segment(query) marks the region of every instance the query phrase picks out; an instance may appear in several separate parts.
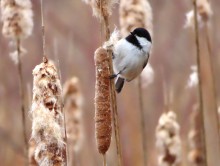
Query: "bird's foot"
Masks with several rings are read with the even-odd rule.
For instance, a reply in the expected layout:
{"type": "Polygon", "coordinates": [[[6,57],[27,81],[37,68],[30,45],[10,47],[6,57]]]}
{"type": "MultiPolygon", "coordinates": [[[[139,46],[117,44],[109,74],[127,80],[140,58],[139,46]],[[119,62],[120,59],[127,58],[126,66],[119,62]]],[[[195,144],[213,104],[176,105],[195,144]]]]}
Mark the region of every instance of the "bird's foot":
{"type": "Polygon", "coordinates": [[[109,79],[113,79],[117,77],[117,74],[112,74],[114,75],[110,75],[109,78],[109,79]]]}

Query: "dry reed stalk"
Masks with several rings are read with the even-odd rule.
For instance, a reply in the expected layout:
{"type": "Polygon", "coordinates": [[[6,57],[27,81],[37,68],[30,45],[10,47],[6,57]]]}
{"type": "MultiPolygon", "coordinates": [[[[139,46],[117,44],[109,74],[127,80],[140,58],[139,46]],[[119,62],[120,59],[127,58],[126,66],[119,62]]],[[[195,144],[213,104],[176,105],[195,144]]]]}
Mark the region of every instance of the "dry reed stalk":
{"type": "Polygon", "coordinates": [[[99,152],[100,153],[104,155],[108,149],[110,145],[111,141],[111,129],[112,131],[111,122],[111,99],[110,92],[111,90],[110,85],[110,81],[109,77],[110,73],[109,64],[108,52],[104,49],[102,48],[98,48],[95,52],[94,60],[95,60],[96,71],[96,75],[95,96],[95,122],[96,140],[99,152]]]}
{"type": "Polygon", "coordinates": [[[45,31],[44,19],[43,10],[43,0],[41,0],[41,4],[40,2],[41,6],[41,24],[42,38],[42,46],[43,48],[42,47],[43,51],[43,57],[46,57],[46,46],[45,31]]]}
{"type": "Polygon", "coordinates": [[[206,142],[205,125],[204,116],[205,112],[203,102],[203,97],[202,80],[201,62],[200,55],[199,38],[198,17],[197,19],[198,14],[197,9],[197,0],[193,0],[194,12],[194,21],[195,35],[196,53],[196,60],[198,72],[198,87],[199,103],[199,107],[201,115],[201,122],[200,120],[202,127],[202,137],[204,144],[203,150],[204,160],[204,165],[207,166],[207,157],[206,142]]]}
{"type": "Polygon", "coordinates": [[[73,77],[64,84],[63,92],[64,104],[64,108],[66,116],[66,128],[67,136],[68,156],[68,165],[74,165],[75,162],[76,164],[76,153],[78,153],[80,149],[82,140],[83,138],[82,117],[82,96],[79,83],[79,79],[77,77],[73,77]]]}
{"type": "Polygon", "coordinates": [[[44,62],[36,66],[33,71],[34,80],[33,83],[33,97],[32,108],[31,112],[33,120],[32,127],[32,137],[36,143],[35,155],[35,159],[38,165],[44,166],[45,165],[50,166],[54,165],[58,166],[62,166],[66,165],[66,145],[64,141],[65,136],[63,115],[62,108],[61,86],[57,70],[54,64],[50,61],[44,58],[44,62]]]}
{"type": "MultiPolygon", "coordinates": [[[[120,16],[120,21],[121,33],[123,37],[125,37],[132,31],[136,28],[141,27],[142,27],[146,28],[149,32],[152,37],[153,35],[152,12],[152,10],[150,4],[147,0],[121,0],[120,4],[120,8],[119,12],[120,16]]],[[[145,115],[143,101],[142,86],[143,88],[142,81],[142,77],[144,76],[139,76],[138,81],[139,103],[141,118],[142,138],[143,147],[144,165],[147,165],[147,140],[145,132],[146,128],[145,121],[145,115]]],[[[147,68],[148,67],[144,68],[147,69],[147,68]]]]}
{"type": "MultiPolygon", "coordinates": [[[[110,37],[109,18],[112,13],[112,6],[118,1],[116,0],[83,0],[92,6],[94,16],[96,16],[104,26],[104,28],[105,40],[108,41],[110,37]]],[[[118,165],[121,166],[122,158],[122,154],[120,142],[120,135],[118,117],[117,106],[116,99],[116,95],[114,83],[114,80],[111,80],[110,83],[111,87],[110,91],[111,101],[111,106],[113,114],[114,126],[115,133],[116,145],[117,151],[118,165]]],[[[107,54],[108,52],[107,56],[109,59],[109,64],[110,75],[114,74],[113,73],[112,57],[112,51],[108,49],[107,54]]],[[[102,29],[100,32],[100,36],[102,36],[102,29]]]]}
{"type": "Polygon", "coordinates": [[[176,120],[176,115],[174,112],[170,111],[166,112],[164,112],[161,116],[159,120],[159,123],[156,129],[156,145],[158,149],[159,154],[158,158],[158,162],[159,166],[176,166],[180,164],[181,158],[181,142],[179,132],[180,128],[179,125],[176,120]]]}
{"type": "Polygon", "coordinates": [[[26,163],[27,165],[28,159],[27,155],[28,149],[28,144],[26,132],[26,126],[25,105],[25,90],[22,72],[22,65],[21,58],[22,54],[26,51],[21,47],[21,40],[31,35],[33,27],[32,12],[32,5],[30,0],[2,0],[1,3],[1,8],[3,25],[2,32],[4,36],[16,42],[16,51],[10,54],[11,57],[17,65],[19,81],[20,90],[21,108],[22,117],[23,133],[24,141],[25,145],[26,163]]]}
{"type": "Polygon", "coordinates": [[[204,152],[203,154],[204,143],[201,136],[203,133],[202,134],[201,118],[201,114],[198,105],[195,105],[191,114],[191,128],[189,132],[188,138],[189,138],[190,147],[190,151],[188,157],[188,158],[190,162],[193,166],[201,166],[205,165],[204,160],[204,152]]]}
{"type": "Polygon", "coordinates": [[[33,139],[29,140],[29,149],[28,154],[29,162],[29,166],[38,166],[38,165],[35,159],[35,155],[36,143],[34,139],[32,138],[33,139]]]}

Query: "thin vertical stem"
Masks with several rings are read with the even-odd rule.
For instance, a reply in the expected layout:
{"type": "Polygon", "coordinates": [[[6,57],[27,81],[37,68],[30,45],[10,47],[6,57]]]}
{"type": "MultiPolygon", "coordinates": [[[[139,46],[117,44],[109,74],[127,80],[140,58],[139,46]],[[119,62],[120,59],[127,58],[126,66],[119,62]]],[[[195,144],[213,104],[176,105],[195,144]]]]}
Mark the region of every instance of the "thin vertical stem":
{"type": "Polygon", "coordinates": [[[43,51],[43,57],[47,58],[46,57],[46,49],[45,34],[45,28],[44,23],[43,8],[43,0],[41,0],[41,23],[42,37],[43,51]]]}
{"type": "MultiPolygon", "coordinates": [[[[111,100],[113,116],[114,126],[115,135],[116,143],[117,154],[118,162],[118,166],[121,166],[122,164],[122,153],[120,139],[119,122],[119,118],[117,108],[116,93],[114,84],[114,80],[112,78],[111,83],[111,100]]],[[[100,6],[101,11],[102,13],[104,24],[105,36],[105,40],[108,41],[110,37],[109,19],[109,17],[104,14],[102,6],[100,6]]],[[[112,58],[112,51],[109,51],[108,49],[109,64],[110,74],[113,74],[113,69],[112,58]]]]}
{"type": "Polygon", "coordinates": [[[17,68],[18,66],[18,73],[19,81],[20,91],[21,107],[22,117],[23,133],[24,140],[25,146],[26,165],[28,165],[28,142],[26,132],[26,124],[25,107],[25,91],[23,79],[22,70],[21,56],[20,39],[18,38],[16,42],[17,42],[17,49],[18,63],[17,68]]]}
{"type": "Polygon", "coordinates": [[[106,154],[103,154],[103,166],[107,166],[106,158],[106,154]]]}
{"type": "Polygon", "coordinates": [[[139,76],[138,79],[138,91],[139,102],[141,121],[141,128],[142,138],[142,142],[143,154],[144,166],[147,166],[147,142],[146,142],[147,140],[145,130],[146,130],[145,119],[145,114],[143,100],[142,85],[141,76],[139,76]]]}
{"type": "MultiPolygon", "coordinates": [[[[207,23],[206,22],[205,28],[205,32],[206,42],[208,50],[208,58],[210,66],[212,82],[212,88],[214,100],[215,118],[216,116],[217,125],[218,133],[219,139],[220,137],[220,124],[218,116],[219,116],[218,113],[218,109],[217,96],[216,81],[215,77],[214,64],[212,58],[212,54],[211,43],[210,39],[209,30],[207,23]]],[[[219,144],[219,141],[218,142],[219,144]]]]}
{"type": "Polygon", "coordinates": [[[204,145],[202,149],[203,150],[204,158],[204,165],[207,166],[207,152],[206,147],[205,128],[204,113],[205,115],[203,104],[203,97],[202,80],[201,62],[200,56],[199,39],[198,21],[197,16],[198,18],[197,11],[197,0],[193,0],[194,10],[194,19],[195,35],[196,53],[196,59],[198,71],[198,89],[199,101],[201,117],[201,121],[202,125],[201,130],[202,128],[202,137],[204,145]]]}

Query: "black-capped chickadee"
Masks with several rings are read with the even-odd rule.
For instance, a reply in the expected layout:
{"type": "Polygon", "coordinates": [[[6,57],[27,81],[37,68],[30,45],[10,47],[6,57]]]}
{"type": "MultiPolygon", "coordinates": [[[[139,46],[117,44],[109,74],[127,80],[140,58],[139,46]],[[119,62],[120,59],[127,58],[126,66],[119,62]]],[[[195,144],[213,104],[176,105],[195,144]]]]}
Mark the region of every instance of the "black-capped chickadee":
{"type": "Polygon", "coordinates": [[[129,32],[131,33],[125,38],[120,39],[114,46],[113,55],[113,69],[115,74],[110,77],[113,78],[117,78],[115,85],[116,90],[119,94],[120,93],[123,87],[124,83],[125,80],[129,82],[135,78],[140,74],[147,64],[148,63],[149,55],[152,43],[151,37],[149,33],[146,29],[142,28],[136,28],[133,32],[129,32]]]}

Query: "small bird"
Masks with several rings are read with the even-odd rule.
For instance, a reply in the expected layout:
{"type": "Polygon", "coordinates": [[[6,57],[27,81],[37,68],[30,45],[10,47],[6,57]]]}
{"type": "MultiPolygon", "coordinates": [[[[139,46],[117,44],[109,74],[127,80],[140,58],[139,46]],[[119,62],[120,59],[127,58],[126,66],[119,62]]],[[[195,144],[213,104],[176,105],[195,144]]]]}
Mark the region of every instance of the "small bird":
{"type": "Polygon", "coordinates": [[[115,86],[117,93],[120,93],[123,87],[124,83],[125,80],[129,82],[130,81],[137,77],[142,71],[144,69],[148,62],[150,51],[152,44],[151,36],[147,30],[143,28],[136,28],[125,38],[120,39],[114,46],[113,55],[113,69],[115,74],[109,77],[112,79],[117,77],[116,81],[115,86]]]}

